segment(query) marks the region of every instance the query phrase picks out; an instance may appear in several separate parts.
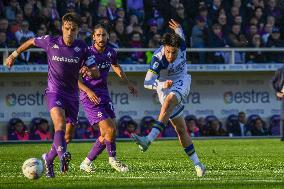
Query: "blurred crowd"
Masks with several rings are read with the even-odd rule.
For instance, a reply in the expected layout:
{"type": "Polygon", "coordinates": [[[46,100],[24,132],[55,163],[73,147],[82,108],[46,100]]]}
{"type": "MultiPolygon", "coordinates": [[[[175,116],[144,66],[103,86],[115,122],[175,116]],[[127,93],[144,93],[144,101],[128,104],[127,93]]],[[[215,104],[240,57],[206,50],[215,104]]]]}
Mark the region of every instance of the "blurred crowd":
{"type": "MultiPolygon", "coordinates": [[[[275,115],[271,116],[268,122],[264,121],[260,116],[254,114],[247,117],[244,112],[241,112],[237,115],[231,115],[223,122],[219,120],[216,116],[199,117],[199,118],[193,115],[189,115],[185,117],[187,131],[191,137],[214,137],[223,136],[234,137],[257,136],[280,136],[280,115],[275,115]]],[[[12,118],[7,125],[7,129],[8,133],[7,138],[9,140],[51,140],[52,138],[53,129],[47,120],[42,118],[33,118],[28,126],[20,119],[16,118],[12,118]]],[[[117,123],[118,127],[117,136],[119,138],[131,138],[131,132],[140,135],[145,136],[150,132],[155,119],[150,116],[143,117],[139,124],[129,116],[122,116],[117,123]]],[[[73,134],[73,139],[95,139],[101,135],[97,125],[91,126],[85,117],[79,117],[77,126],[73,134]]],[[[166,128],[157,138],[172,137],[177,137],[175,130],[169,122],[166,128]]]]}
{"type": "MultiPolygon", "coordinates": [[[[110,27],[109,45],[114,48],[155,48],[159,47],[162,35],[168,31],[168,23],[169,19],[174,19],[180,23],[185,31],[187,47],[200,48],[210,47],[215,48],[226,48],[233,47],[237,48],[252,47],[284,47],[284,23],[283,1],[277,0],[27,0],[26,0],[2,0],[0,3],[0,48],[12,47],[16,47],[28,39],[37,36],[47,35],[48,34],[57,35],[61,33],[61,16],[68,12],[77,12],[81,17],[81,24],[78,37],[90,45],[91,44],[92,28],[96,23],[104,23],[110,27]]],[[[236,52],[235,57],[235,63],[265,63],[269,62],[280,63],[284,63],[284,57],[283,53],[277,52],[270,53],[258,51],[259,52],[236,52]]],[[[188,60],[192,63],[228,63],[230,58],[228,52],[221,51],[208,53],[203,52],[197,53],[190,53],[188,60]]],[[[119,59],[120,63],[131,64],[139,64],[150,63],[152,52],[148,52],[119,53],[119,59]]],[[[35,63],[42,64],[46,64],[46,58],[42,54],[25,52],[21,54],[17,62],[19,64],[35,63]]]]}

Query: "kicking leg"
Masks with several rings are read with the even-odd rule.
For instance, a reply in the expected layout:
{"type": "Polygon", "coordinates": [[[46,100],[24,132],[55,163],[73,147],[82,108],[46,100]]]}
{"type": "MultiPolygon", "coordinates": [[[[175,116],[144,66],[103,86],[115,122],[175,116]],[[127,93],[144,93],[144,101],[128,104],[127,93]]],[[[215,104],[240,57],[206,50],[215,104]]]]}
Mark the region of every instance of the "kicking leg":
{"type": "Polygon", "coordinates": [[[132,136],[135,141],[138,145],[142,152],[145,152],[148,148],[150,146],[151,142],[153,142],[164,129],[166,127],[167,123],[175,108],[179,103],[179,101],[175,94],[171,92],[166,98],[163,104],[162,105],[160,113],[158,119],[153,125],[153,127],[150,133],[145,137],[141,137],[135,134],[132,134],[132,136]]]}

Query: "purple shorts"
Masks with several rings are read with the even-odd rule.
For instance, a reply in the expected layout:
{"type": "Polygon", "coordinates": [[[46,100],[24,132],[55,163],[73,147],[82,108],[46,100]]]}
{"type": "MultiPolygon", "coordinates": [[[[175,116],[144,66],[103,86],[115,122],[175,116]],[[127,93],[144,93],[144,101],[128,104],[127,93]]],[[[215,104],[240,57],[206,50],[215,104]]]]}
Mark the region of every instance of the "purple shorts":
{"type": "Polygon", "coordinates": [[[115,117],[114,108],[113,110],[112,102],[101,104],[96,105],[96,104],[90,101],[89,98],[83,98],[85,99],[81,99],[81,101],[83,108],[90,123],[92,125],[96,124],[108,118],[114,119],[115,117]]]}
{"type": "Polygon", "coordinates": [[[63,95],[55,93],[46,93],[47,104],[49,112],[53,107],[59,107],[65,110],[65,113],[66,123],[71,123],[74,125],[78,124],[77,123],[77,119],[79,110],[79,100],[77,100],[77,101],[73,99],[71,100],[66,99],[63,95]]]}

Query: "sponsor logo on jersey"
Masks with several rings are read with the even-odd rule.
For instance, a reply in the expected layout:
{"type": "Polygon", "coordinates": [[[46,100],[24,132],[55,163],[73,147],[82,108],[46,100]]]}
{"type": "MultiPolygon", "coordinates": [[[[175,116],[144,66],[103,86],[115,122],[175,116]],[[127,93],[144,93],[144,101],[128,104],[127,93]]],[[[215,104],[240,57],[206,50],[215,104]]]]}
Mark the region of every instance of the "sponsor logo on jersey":
{"type": "Polygon", "coordinates": [[[61,62],[72,63],[79,63],[79,58],[78,57],[72,58],[62,56],[58,56],[54,55],[53,57],[52,55],[52,60],[55,61],[61,62]]]}

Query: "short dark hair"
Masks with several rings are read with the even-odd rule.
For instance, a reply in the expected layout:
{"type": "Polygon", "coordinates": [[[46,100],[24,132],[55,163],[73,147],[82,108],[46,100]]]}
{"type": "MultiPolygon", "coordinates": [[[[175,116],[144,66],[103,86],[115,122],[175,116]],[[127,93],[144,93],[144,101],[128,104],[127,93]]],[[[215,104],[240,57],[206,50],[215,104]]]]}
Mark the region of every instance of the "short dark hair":
{"type": "Polygon", "coordinates": [[[62,18],[62,23],[67,22],[74,22],[79,28],[80,24],[80,16],[79,18],[78,14],[72,12],[70,13],[66,13],[62,18]]]}
{"type": "Polygon", "coordinates": [[[162,45],[166,45],[174,47],[180,48],[182,41],[181,37],[178,35],[174,33],[168,33],[164,34],[161,41],[162,43],[162,45]]]}
{"type": "Polygon", "coordinates": [[[93,29],[93,34],[95,31],[96,30],[100,28],[104,29],[104,31],[105,29],[108,34],[109,32],[109,27],[104,24],[100,23],[100,24],[95,25],[93,29]]]}

